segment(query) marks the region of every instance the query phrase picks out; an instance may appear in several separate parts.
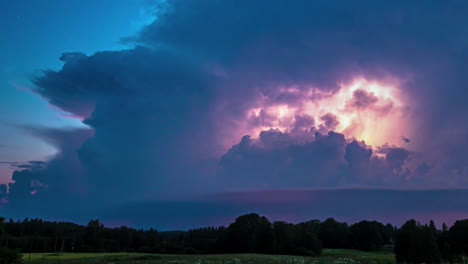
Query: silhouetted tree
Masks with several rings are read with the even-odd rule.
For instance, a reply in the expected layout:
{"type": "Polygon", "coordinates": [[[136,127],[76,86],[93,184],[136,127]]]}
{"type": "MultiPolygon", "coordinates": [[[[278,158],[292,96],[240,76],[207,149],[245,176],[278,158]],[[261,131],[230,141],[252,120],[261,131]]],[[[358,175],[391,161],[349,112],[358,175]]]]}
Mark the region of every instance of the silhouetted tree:
{"type": "Polygon", "coordinates": [[[227,229],[223,241],[227,250],[234,253],[247,253],[251,252],[264,253],[273,253],[274,249],[274,236],[272,226],[266,217],[261,217],[257,214],[252,213],[238,217],[227,229]]]}
{"type": "Polygon", "coordinates": [[[324,221],[314,220],[293,225],[286,222],[275,222],[271,224],[268,219],[257,214],[249,214],[238,217],[229,227],[210,227],[195,229],[188,231],[177,231],[159,232],[154,229],[144,230],[127,227],[107,228],[98,220],[91,220],[86,226],[65,222],[51,222],[38,219],[27,219],[15,221],[1,222],[5,229],[0,228],[1,244],[10,249],[0,249],[0,256],[4,262],[13,263],[14,256],[18,256],[18,252],[9,248],[19,248],[23,252],[52,252],[57,251],[72,252],[131,252],[193,254],[245,252],[258,253],[304,255],[319,255],[323,246],[331,248],[353,248],[365,250],[378,250],[385,244],[394,243],[395,257],[399,263],[440,263],[441,258],[451,263],[460,262],[468,255],[468,220],[457,221],[450,229],[443,223],[442,230],[438,230],[433,221],[423,226],[413,220],[408,221],[399,229],[389,224],[385,225],[374,221],[362,221],[349,227],[346,223],[341,223],[331,218],[324,221]]]}
{"type": "MultiPolygon", "coordinates": [[[[10,249],[6,247],[2,246],[0,248],[0,263],[5,264],[16,264],[21,262],[22,257],[20,253],[19,249],[10,249]]],[[[3,238],[7,235],[6,234],[4,226],[4,218],[0,217],[0,238],[4,239],[3,238]]]]}
{"type": "Polygon", "coordinates": [[[377,250],[382,249],[385,241],[385,226],[379,222],[373,221],[361,221],[361,222],[351,225],[349,229],[351,237],[352,244],[354,248],[367,251],[373,251],[377,250]]]}
{"type": "Polygon", "coordinates": [[[468,219],[464,220],[459,220],[455,222],[453,226],[449,230],[449,242],[455,259],[461,258],[464,263],[468,262],[468,219]]]}
{"type": "Polygon", "coordinates": [[[292,253],[295,248],[295,230],[294,225],[286,222],[279,221],[273,223],[273,227],[276,243],[275,252],[278,254],[292,254],[292,253]]]}
{"type": "Polygon", "coordinates": [[[384,243],[387,244],[394,244],[395,239],[396,235],[396,230],[398,229],[390,224],[386,224],[385,226],[385,230],[384,243]]]}
{"type": "Polygon", "coordinates": [[[318,238],[316,234],[305,227],[301,225],[295,225],[295,240],[294,240],[296,248],[293,254],[296,255],[302,255],[317,256],[321,255],[322,251],[322,242],[318,238]],[[301,251],[297,250],[301,249],[301,251]]]}
{"type": "MultiPolygon", "coordinates": [[[[220,236],[221,237],[225,230],[224,226],[220,228],[209,227],[205,228],[194,229],[190,230],[188,234],[186,243],[188,248],[192,248],[199,252],[208,253],[215,253],[224,251],[220,247],[217,242],[220,236]]],[[[193,252],[195,251],[191,250],[193,254],[193,252]]]]}
{"type": "Polygon", "coordinates": [[[442,259],[449,261],[449,263],[453,263],[454,261],[454,257],[452,253],[452,251],[449,240],[449,234],[447,225],[443,222],[442,229],[438,234],[437,237],[437,241],[439,249],[441,256],[442,259]]]}
{"type": "Polygon", "coordinates": [[[346,223],[341,223],[332,218],[329,218],[323,222],[319,225],[318,232],[318,236],[322,243],[325,248],[351,248],[348,226],[346,223]]]}
{"type": "Polygon", "coordinates": [[[441,263],[440,255],[436,239],[434,235],[431,227],[426,226],[422,226],[414,220],[409,220],[398,230],[394,250],[397,263],[441,263]]]}
{"type": "Polygon", "coordinates": [[[84,236],[84,240],[86,244],[89,248],[87,250],[91,252],[102,251],[104,239],[103,237],[104,231],[104,225],[97,220],[97,219],[95,220],[91,220],[86,227],[84,236]]]}

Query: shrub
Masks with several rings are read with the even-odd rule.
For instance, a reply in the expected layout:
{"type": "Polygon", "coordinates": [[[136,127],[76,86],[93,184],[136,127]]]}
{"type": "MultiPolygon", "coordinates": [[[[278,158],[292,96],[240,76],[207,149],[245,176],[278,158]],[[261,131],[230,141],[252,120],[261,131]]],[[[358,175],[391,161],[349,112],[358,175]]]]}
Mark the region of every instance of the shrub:
{"type": "Polygon", "coordinates": [[[19,249],[9,249],[4,247],[0,247],[0,263],[11,264],[16,264],[21,263],[22,259],[22,255],[20,253],[19,249]]]}

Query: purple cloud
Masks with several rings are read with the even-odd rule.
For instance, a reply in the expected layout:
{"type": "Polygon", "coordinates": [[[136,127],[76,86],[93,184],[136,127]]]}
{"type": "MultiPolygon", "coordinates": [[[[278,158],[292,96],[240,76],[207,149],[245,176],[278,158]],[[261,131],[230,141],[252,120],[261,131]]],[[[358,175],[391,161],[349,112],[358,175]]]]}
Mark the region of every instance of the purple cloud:
{"type": "MultiPolygon", "coordinates": [[[[47,70],[33,79],[35,92],[52,105],[83,119],[89,130],[68,131],[28,127],[32,134],[58,147],[59,154],[45,163],[14,164],[18,169],[13,175],[8,194],[10,212],[19,214],[46,204],[43,215],[52,215],[57,208],[71,207],[87,215],[100,209],[131,201],[192,196],[233,189],[239,190],[276,188],[364,186],[394,188],[468,187],[468,170],[466,164],[468,153],[466,114],[467,56],[465,26],[468,18],[461,13],[467,6],[436,3],[422,5],[405,1],[364,1],[360,3],[336,1],[317,2],[313,1],[208,1],[176,0],[159,10],[161,16],[137,35],[125,40],[137,47],[118,51],[102,51],[91,55],[75,52],[62,54],[63,67],[58,71],[47,70]],[[291,110],[304,100],[320,105],[323,99],[340,94],[340,83],[350,81],[357,76],[398,83],[398,94],[409,103],[401,107],[401,113],[411,118],[401,133],[412,139],[404,146],[371,146],[333,131],[346,121],[328,111],[313,114],[302,108],[301,116],[291,110]],[[286,124],[291,131],[280,131],[286,124]],[[246,117],[252,109],[259,111],[246,117]]],[[[392,101],[382,101],[373,93],[355,90],[348,105],[339,106],[345,112],[347,106],[386,113],[398,106],[392,101]]],[[[379,132],[369,131],[371,137],[379,132]]]]}

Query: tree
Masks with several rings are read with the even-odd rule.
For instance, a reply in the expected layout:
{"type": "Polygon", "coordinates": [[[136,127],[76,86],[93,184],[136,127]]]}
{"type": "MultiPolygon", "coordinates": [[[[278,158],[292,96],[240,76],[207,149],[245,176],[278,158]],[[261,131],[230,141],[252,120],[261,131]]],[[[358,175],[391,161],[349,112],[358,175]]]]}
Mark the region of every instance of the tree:
{"type": "Polygon", "coordinates": [[[379,222],[373,221],[361,221],[361,222],[351,225],[349,229],[351,237],[352,244],[354,248],[366,251],[373,251],[381,249],[383,247],[385,240],[385,226],[379,222]]]}
{"type": "Polygon", "coordinates": [[[426,226],[422,226],[414,220],[409,220],[398,230],[394,250],[397,263],[412,263],[416,264],[421,263],[440,263],[441,259],[436,239],[430,227],[426,226]]]}
{"type": "Polygon", "coordinates": [[[429,225],[428,227],[430,231],[433,235],[435,237],[437,237],[437,229],[433,220],[430,220],[429,225]]]}
{"type": "Polygon", "coordinates": [[[438,245],[442,259],[449,261],[449,263],[453,263],[454,259],[454,257],[452,253],[452,251],[449,240],[449,233],[447,225],[444,222],[442,225],[442,229],[440,233],[438,233],[437,240],[438,245]]]}
{"type": "Polygon", "coordinates": [[[448,233],[449,241],[453,254],[462,258],[464,262],[468,262],[467,258],[468,256],[468,219],[464,220],[459,220],[455,222],[453,226],[449,230],[449,235],[448,233]]]}
{"type": "MultiPolygon", "coordinates": [[[[22,257],[20,253],[19,249],[9,249],[5,247],[1,246],[3,247],[0,247],[0,263],[11,264],[17,264],[21,262],[22,257]]],[[[6,234],[4,226],[4,220],[6,220],[2,217],[0,217],[0,238],[3,238],[6,234]]]]}
{"type": "Polygon", "coordinates": [[[394,242],[396,234],[396,230],[397,228],[388,223],[388,224],[385,225],[385,229],[384,244],[394,244],[394,242]]]}
{"type": "Polygon", "coordinates": [[[275,237],[276,243],[275,253],[285,255],[298,255],[317,256],[321,254],[322,248],[321,241],[317,238],[316,234],[308,230],[306,225],[299,224],[295,225],[280,221],[273,223],[273,229],[275,237]]]}
{"type": "Polygon", "coordinates": [[[223,239],[224,248],[227,252],[238,253],[273,253],[274,249],[274,236],[272,226],[266,217],[261,217],[257,214],[253,213],[238,217],[227,229],[225,236],[223,239]]]}
{"type": "Polygon", "coordinates": [[[280,254],[291,254],[293,251],[295,247],[294,243],[295,237],[294,225],[286,222],[280,221],[278,221],[273,223],[273,227],[276,243],[275,253],[280,254]]]}
{"type": "Polygon", "coordinates": [[[220,251],[217,243],[218,239],[222,234],[224,232],[224,228],[219,228],[210,227],[204,228],[194,229],[190,230],[188,234],[186,243],[188,247],[193,248],[200,252],[207,253],[216,253],[220,251]]]}
{"type": "Polygon", "coordinates": [[[328,219],[321,223],[318,229],[318,236],[322,243],[325,248],[350,248],[349,236],[349,232],[348,227],[346,223],[341,223],[332,218],[328,218],[328,219]]]}
{"type": "Polygon", "coordinates": [[[441,256],[437,242],[436,235],[436,231],[435,226],[422,226],[422,232],[421,236],[422,244],[421,242],[422,247],[420,250],[420,256],[422,260],[422,263],[440,263],[441,261],[441,256]]]}
{"type": "MultiPolygon", "coordinates": [[[[298,248],[303,248],[308,251],[306,255],[314,256],[318,256],[321,255],[322,251],[322,242],[320,241],[315,233],[305,228],[304,226],[300,225],[295,225],[295,245],[296,243],[295,255],[299,254],[298,253],[298,248]]],[[[300,254],[298,255],[302,255],[304,254],[300,254]]]]}
{"type": "Polygon", "coordinates": [[[87,226],[86,226],[84,238],[85,242],[89,247],[88,251],[92,252],[93,251],[100,251],[101,248],[102,250],[103,243],[103,239],[102,235],[104,230],[104,226],[100,221],[96,219],[97,220],[90,220],[87,226]]]}

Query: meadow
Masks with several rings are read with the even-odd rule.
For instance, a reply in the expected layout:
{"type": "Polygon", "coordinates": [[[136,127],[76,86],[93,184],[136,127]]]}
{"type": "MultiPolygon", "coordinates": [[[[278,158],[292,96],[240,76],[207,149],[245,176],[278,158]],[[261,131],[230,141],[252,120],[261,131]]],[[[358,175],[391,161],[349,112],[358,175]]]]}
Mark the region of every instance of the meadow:
{"type": "Polygon", "coordinates": [[[278,255],[248,254],[231,254],[209,255],[177,255],[155,254],[129,253],[35,253],[23,255],[23,263],[40,264],[131,264],[229,264],[323,264],[327,263],[336,264],[391,264],[395,263],[393,252],[367,252],[354,250],[338,249],[324,249],[322,256],[318,257],[309,257],[278,255]]]}

